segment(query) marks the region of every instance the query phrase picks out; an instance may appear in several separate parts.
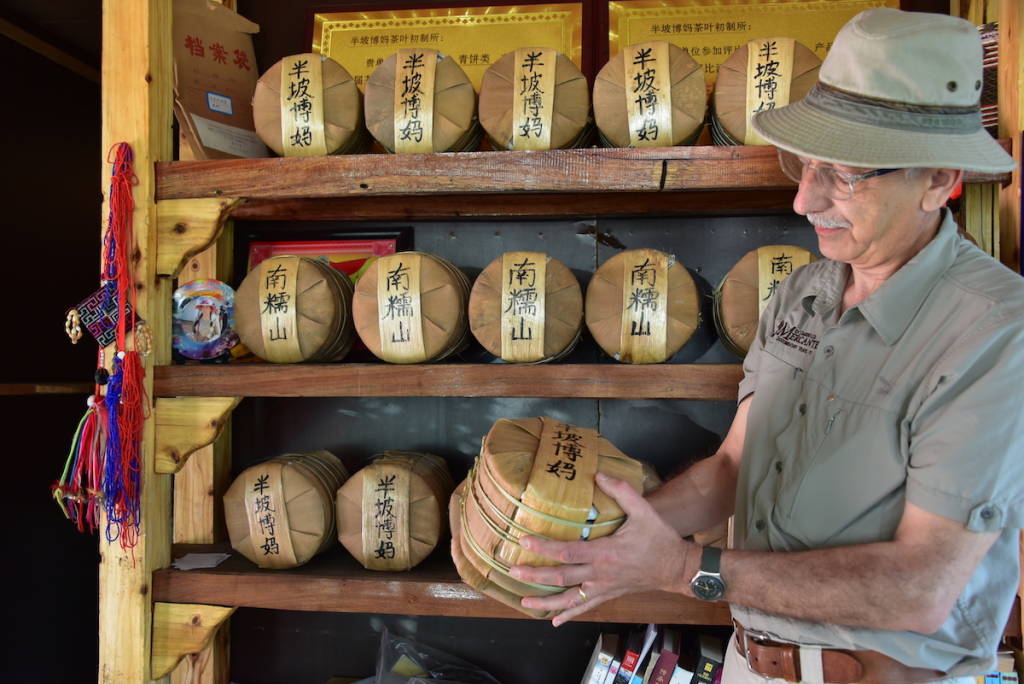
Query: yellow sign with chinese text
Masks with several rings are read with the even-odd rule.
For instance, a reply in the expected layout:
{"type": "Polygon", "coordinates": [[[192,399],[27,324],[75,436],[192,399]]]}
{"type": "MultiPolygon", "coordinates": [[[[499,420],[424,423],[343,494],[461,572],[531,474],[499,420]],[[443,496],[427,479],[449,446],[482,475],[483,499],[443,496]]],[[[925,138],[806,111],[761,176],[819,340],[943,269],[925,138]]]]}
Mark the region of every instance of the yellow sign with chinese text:
{"type": "Polygon", "coordinates": [[[386,58],[402,48],[433,48],[454,59],[465,72],[478,93],[484,72],[503,55],[525,45],[551,48],[569,57],[578,67],[582,67],[582,2],[542,5],[523,5],[409,9],[380,11],[315,13],[312,51],[331,57],[345,67],[362,89],[372,71],[386,58]]]}
{"type": "Polygon", "coordinates": [[[777,3],[773,0],[738,2],[727,0],[625,0],[609,2],[609,55],[615,55],[628,45],[662,39],[686,50],[704,69],[708,86],[713,84],[719,65],[748,41],[767,36],[788,36],[803,44],[823,60],[840,28],[852,17],[863,10],[880,7],[899,8],[899,0],[792,0],[777,3]]]}

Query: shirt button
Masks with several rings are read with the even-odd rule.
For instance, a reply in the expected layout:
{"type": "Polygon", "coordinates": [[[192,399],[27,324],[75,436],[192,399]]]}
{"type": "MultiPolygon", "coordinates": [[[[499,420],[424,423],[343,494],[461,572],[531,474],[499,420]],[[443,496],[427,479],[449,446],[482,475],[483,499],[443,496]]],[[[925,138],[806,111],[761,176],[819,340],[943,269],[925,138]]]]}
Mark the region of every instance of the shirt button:
{"type": "Polygon", "coordinates": [[[775,464],[775,469],[777,473],[781,473],[783,469],[783,466],[781,461],[776,461],[775,464]]]}
{"type": "Polygon", "coordinates": [[[801,403],[798,408],[799,412],[801,415],[805,415],[807,411],[807,407],[806,403],[801,403]]]}
{"type": "Polygon", "coordinates": [[[755,524],[755,528],[759,531],[763,531],[765,529],[766,525],[765,521],[762,519],[758,519],[755,524]]]}
{"type": "Polygon", "coordinates": [[[987,506],[980,511],[980,515],[983,519],[988,520],[994,516],[994,512],[991,507],[987,506]]]}
{"type": "Polygon", "coordinates": [[[831,346],[826,346],[824,349],[824,354],[826,358],[830,358],[833,356],[834,352],[834,347],[830,345],[831,346]]]}

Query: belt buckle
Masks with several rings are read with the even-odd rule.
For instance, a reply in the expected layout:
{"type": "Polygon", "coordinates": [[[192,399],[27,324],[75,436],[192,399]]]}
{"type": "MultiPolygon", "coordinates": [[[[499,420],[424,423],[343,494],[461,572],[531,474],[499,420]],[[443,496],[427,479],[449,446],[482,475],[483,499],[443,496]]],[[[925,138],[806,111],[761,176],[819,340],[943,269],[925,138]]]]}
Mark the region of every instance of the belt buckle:
{"type": "Polygon", "coordinates": [[[744,655],[747,667],[750,672],[765,680],[771,679],[771,677],[762,674],[753,668],[751,661],[751,650],[749,645],[750,641],[763,645],[768,642],[773,642],[772,634],[763,631],[744,628],[744,655]]]}
{"type": "Polygon", "coordinates": [[[744,628],[744,655],[747,667],[750,672],[767,681],[772,679],[777,675],[766,675],[754,669],[751,662],[751,653],[750,644],[751,640],[758,645],[776,648],[784,648],[791,645],[795,651],[795,680],[789,680],[784,676],[785,681],[800,681],[799,645],[787,642],[771,632],[744,628]]]}

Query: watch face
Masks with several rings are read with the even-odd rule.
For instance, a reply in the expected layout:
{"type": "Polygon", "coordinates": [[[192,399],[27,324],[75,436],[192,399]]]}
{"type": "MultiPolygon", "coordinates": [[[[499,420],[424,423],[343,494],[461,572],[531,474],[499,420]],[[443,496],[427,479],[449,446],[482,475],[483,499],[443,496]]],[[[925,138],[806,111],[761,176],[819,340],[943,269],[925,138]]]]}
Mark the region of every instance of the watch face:
{"type": "Polygon", "coordinates": [[[707,574],[703,574],[696,577],[692,582],[691,587],[696,597],[699,599],[707,601],[715,601],[719,599],[724,595],[725,589],[725,585],[721,578],[715,575],[707,574]]]}

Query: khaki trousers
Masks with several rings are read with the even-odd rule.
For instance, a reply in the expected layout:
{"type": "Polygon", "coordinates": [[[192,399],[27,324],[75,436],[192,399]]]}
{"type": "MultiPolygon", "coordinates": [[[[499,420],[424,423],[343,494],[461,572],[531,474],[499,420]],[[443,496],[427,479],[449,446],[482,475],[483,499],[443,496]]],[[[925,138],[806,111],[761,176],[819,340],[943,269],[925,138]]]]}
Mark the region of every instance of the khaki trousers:
{"type": "MultiPolygon", "coordinates": [[[[724,664],[724,670],[721,684],[787,684],[786,680],[777,678],[767,678],[749,670],[743,657],[739,655],[736,645],[735,636],[730,638],[724,664]]],[[[932,684],[975,684],[975,677],[957,677],[942,680],[932,684]]],[[[829,684],[822,681],[820,677],[816,679],[806,675],[801,684],[829,684]]],[[[803,672],[809,668],[801,668],[803,672]]]]}

